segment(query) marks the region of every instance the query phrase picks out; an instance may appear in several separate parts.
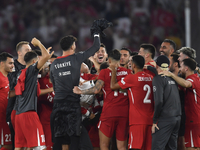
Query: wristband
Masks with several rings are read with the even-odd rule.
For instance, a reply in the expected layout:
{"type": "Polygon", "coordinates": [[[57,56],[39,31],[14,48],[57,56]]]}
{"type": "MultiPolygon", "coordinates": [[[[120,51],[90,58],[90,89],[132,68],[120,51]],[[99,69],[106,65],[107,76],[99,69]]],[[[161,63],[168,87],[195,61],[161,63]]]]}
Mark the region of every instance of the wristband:
{"type": "Polygon", "coordinates": [[[94,37],[99,37],[99,34],[95,34],[94,37]]]}

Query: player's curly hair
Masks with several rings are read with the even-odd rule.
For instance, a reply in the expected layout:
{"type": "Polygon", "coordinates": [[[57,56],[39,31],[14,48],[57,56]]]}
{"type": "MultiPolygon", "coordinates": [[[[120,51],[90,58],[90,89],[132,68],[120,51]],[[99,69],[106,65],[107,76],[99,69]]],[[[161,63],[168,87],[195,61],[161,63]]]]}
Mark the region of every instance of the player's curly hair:
{"type": "Polygon", "coordinates": [[[181,52],[186,55],[190,58],[195,59],[196,57],[196,50],[192,49],[194,48],[187,47],[183,47],[176,52],[180,53],[181,53],[181,52]]]}
{"type": "Polygon", "coordinates": [[[60,41],[60,45],[63,51],[66,51],[70,49],[70,48],[73,44],[73,43],[77,41],[77,38],[71,35],[70,35],[63,37],[60,41]]]}

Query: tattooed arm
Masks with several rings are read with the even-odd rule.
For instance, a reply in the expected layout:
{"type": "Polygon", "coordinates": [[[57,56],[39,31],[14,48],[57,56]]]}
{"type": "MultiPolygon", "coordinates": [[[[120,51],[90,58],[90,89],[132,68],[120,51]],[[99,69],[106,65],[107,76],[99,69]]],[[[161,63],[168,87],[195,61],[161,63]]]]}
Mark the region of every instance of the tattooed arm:
{"type": "Polygon", "coordinates": [[[73,90],[74,93],[77,94],[90,95],[99,93],[104,84],[104,81],[100,80],[97,80],[97,81],[94,87],[90,88],[91,89],[81,90],[77,87],[79,86],[75,86],[73,90]]]}

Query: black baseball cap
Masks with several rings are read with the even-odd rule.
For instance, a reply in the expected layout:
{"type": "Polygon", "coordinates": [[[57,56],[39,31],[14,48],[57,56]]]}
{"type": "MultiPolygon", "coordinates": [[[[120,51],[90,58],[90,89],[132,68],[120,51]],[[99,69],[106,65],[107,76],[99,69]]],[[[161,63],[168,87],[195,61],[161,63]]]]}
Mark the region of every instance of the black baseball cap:
{"type": "Polygon", "coordinates": [[[156,62],[156,64],[160,67],[164,68],[168,68],[170,64],[169,58],[168,57],[164,55],[159,55],[161,56],[157,57],[156,62]]]}

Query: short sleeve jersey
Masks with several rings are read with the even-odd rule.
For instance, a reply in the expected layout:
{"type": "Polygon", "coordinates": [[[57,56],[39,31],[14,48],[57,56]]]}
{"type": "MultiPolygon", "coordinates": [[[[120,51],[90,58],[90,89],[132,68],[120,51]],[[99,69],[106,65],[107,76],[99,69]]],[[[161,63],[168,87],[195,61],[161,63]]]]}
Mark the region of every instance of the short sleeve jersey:
{"type": "Polygon", "coordinates": [[[37,111],[37,86],[38,82],[37,78],[39,71],[37,67],[37,63],[35,63],[27,68],[26,72],[25,85],[24,91],[23,91],[22,95],[17,95],[17,99],[18,105],[16,112],[16,114],[25,113],[23,112],[32,111],[37,111]]]}
{"type": "MultiPolygon", "coordinates": [[[[48,122],[49,124],[50,120],[50,116],[53,108],[53,100],[55,93],[54,95],[54,91],[50,93],[48,93],[44,95],[39,96],[38,101],[38,114],[40,118],[41,122],[48,122]]],[[[47,89],[53,87],[52,83],[50,83],[49,75],[47,74],[46,76],[39,79],[40,87],[40,89],[47,89]]]]}
{"type": "Polygon", "coordinates": [[[131,74],[127,76],[122,80],[118,82],[118,83],[122,89],[128,89],[129,103],[129,125],[138,124],[147,124],[151,125],[153,123],[153,119],[154,105],[153,100],[152,81],[152,76],[148,74],[143,71],[142,71],[135,74],[131,74]]]}
{"type": "MultiPolygon", "coordinates": [[[[21,62],[20,64],[16,58],[14,61],[14,67],[13,72],[9,73],[8,76],[10,87],[11,90],[13,90],[17,83],[17,80],[21,72],[21,70],[25,68],[26,66],[27,65],[22,65],[21,62]]],[[[10,117],[11,113],[14,108],[15,100],[16,102],[16,97],[11,97],[11,99],[10,97],[8,101],[7,112],[7,122],[10,121],[11,118],[10,117]]]]}
{"type": "Polygon", "coordinates": [[[157,67],[155,66],[156,64],[154,60],[153,60],[151,61],[150,61],[144,65],[150,65],[148,66],[157,67]],[[154,64],[155,64],[155,65],[154,66],[154,64]]]}
{"type": "Polygon", "coordinates": [[[7,77],[5,77],[0,71],[0,119],[1,117],[0,122],[2,121],[6,121],[6,110],[8,103],[9,89],[10,91],[9,86],[9,81],[7,77]]]}
{"type": "MultiPolygon", "coordinates": [[[[100,71],[98,78],[98,80],[100,80],[104,81],[104,85],[102,89],[104,96],[104,102],[102,111],[100,120],[101,119],[102,120],[106,118],[113,117],[117,117],[121,116],[124,117],[128,117],[128,95],[126,91],[118,90],[114,91],[110,89],[111,75],[111,71],[108,69],[104,69],[100,71]]],[[[116,73],[117,81],[119,81],[123,78],[129,74],[131,74],[131,71],[128,69],[124,69],[126,68],[119,67],[117,70],[117,75],[116,73]]]]}
{"type": "MultiPolygon", "coordinates": [[[[152,64],[155,63],[156,64],[154,60],[153,60],[149,62],[144,65],[150,66],[155,68],[156,67],[152,64]]],[[[145,72],[148,74],[152,75],[154,78],[155,74],[154,73],[147,69],[144,69],[144,73],[145,72]]]]}
{"type": "Polygon", "coordinates": [[[191,82],[192,83],[192,87],[188,88],[185,89],[185,109],[186,119],[186,123],[187,125],[192,124],[200,124],[200,80],[197,74],[194,74],[187,77],[186,80],[191,82]]]}

